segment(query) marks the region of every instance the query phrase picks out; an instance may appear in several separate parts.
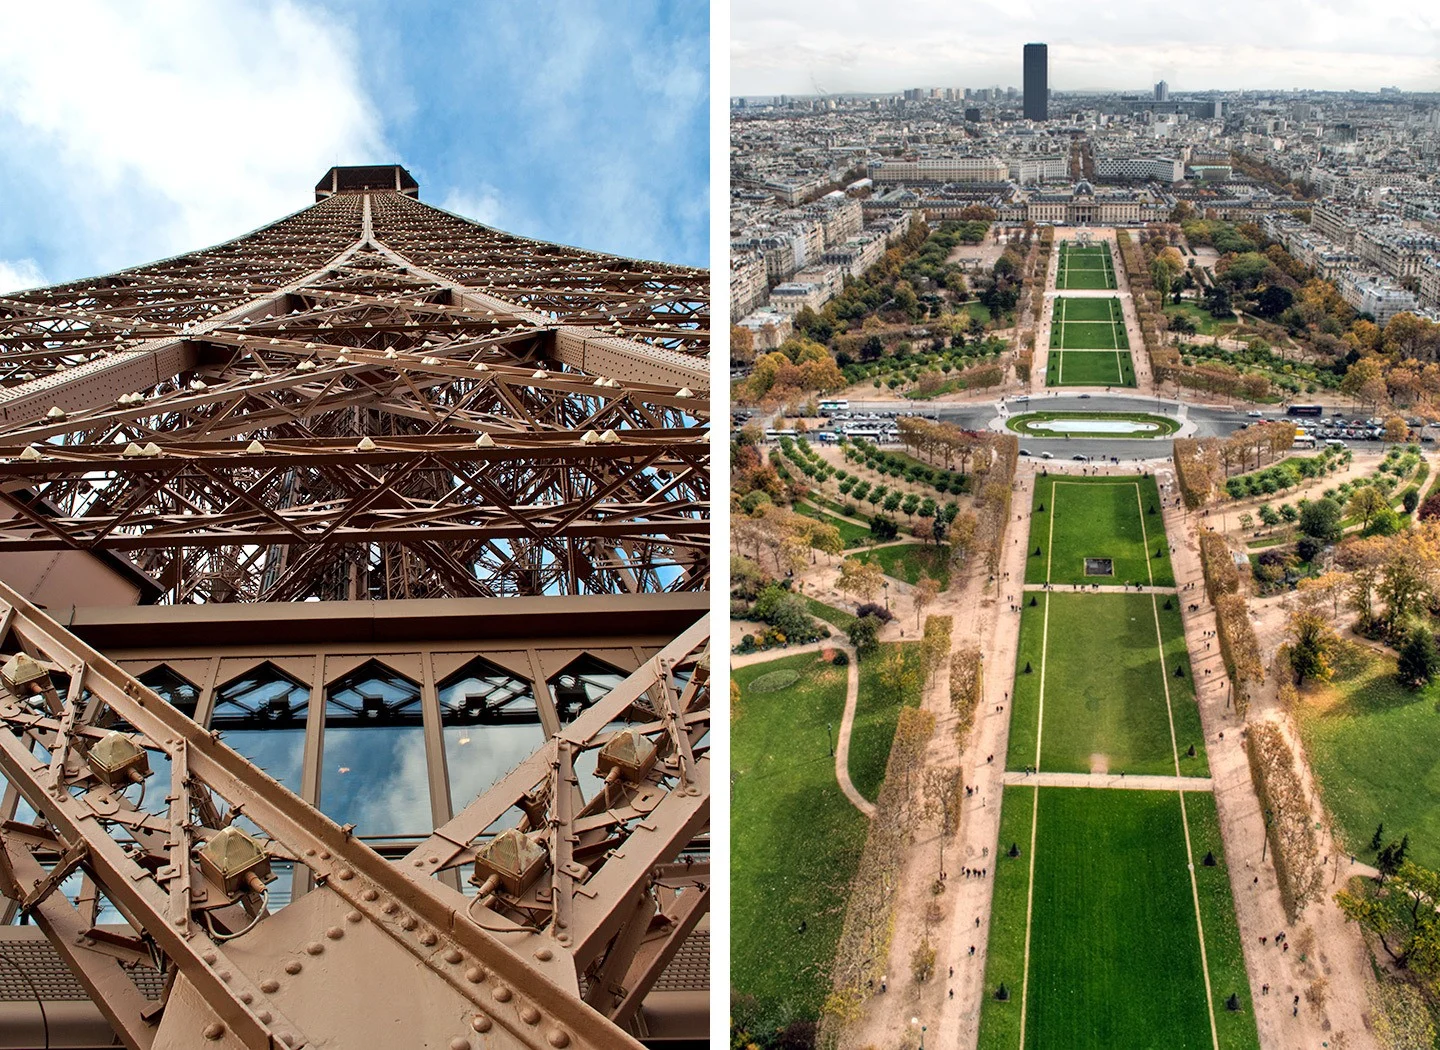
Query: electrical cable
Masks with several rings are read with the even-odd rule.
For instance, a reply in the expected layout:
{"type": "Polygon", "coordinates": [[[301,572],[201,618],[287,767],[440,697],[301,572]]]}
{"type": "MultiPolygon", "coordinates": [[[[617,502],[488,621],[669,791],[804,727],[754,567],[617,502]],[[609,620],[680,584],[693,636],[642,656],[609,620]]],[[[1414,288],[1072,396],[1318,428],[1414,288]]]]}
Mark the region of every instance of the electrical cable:
{"type": "Polygon", "coordinates": [[[0,959],[13,967],[29,987],[34,997],[40,1012],[44,1037],[44,1050],[50,1050],[51,1045],[48,1018],[45,1009],[43,1000],[29,974],[1,950],[0,959]]]}
{"type": "Polygon", "coordinates": [[[250,922],[242,929],[236,932],[228,934],[219,933],[214,929],[209,911],[203,913],[204,920],[212,939],[220,943],[237,938],[251,931],[267,913],[268,907],[268,887],[261,892],[261,906],[250,922]]]}

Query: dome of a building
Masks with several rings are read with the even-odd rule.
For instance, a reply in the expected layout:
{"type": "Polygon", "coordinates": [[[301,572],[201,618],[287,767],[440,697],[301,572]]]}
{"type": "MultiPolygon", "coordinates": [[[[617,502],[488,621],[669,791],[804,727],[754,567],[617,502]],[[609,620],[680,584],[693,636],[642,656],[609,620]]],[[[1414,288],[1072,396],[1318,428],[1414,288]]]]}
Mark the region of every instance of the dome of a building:
{"type": "Polygon", "coordinates": [[[1094,196],[1095,192],[1092,185],[1087,180],[1082,180],[1076,183],[1073,191],[1075,196],[1083,195],[1094,196]]]}

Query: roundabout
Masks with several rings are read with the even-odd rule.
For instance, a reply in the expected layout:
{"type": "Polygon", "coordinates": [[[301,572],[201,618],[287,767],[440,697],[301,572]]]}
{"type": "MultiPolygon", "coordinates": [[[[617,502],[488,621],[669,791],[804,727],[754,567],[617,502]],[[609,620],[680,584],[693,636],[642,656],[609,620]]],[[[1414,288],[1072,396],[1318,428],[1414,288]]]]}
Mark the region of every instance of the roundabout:
{"type": "Polygon", "coordinates": [[[1006,428],[1020,435],[1037,438],[1158,438],[1171,436],[1181,429],[1181,422],[1175,418],[1144,413],[1090,412],[1027,412],[1006,420],[1006,428]]]}

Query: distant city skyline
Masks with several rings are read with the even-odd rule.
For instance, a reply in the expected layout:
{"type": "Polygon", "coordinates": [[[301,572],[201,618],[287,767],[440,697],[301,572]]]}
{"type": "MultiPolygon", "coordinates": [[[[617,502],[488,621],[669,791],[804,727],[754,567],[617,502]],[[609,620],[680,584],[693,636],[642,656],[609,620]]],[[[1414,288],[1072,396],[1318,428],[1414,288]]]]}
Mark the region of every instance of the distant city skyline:
{"type": "Polygon", "coordinates": [[[916,2],[905,19],[878,17],[874,8],[853,1],[796,0],[780,11],[761,0],[733,0],[731,95],[886,93],[916,87],[1019,87],[1022,81],[1022,46],[1032,41],[1049,44],[1049,87],[1055,91],[1149,91],[1158,80],[1167,80],[1172,94],[1210,90],[1375,90],[1440,91],[1440,15],[1427,9],[1375,11],[1351,0],[1323,3],[1289,0],[1260,5],[1233,0],[1217,0],[1200,8],[1170,7],[1160,16],[1137,0],[1119,0],[1102,10],[1051,0],[916,2]]]}

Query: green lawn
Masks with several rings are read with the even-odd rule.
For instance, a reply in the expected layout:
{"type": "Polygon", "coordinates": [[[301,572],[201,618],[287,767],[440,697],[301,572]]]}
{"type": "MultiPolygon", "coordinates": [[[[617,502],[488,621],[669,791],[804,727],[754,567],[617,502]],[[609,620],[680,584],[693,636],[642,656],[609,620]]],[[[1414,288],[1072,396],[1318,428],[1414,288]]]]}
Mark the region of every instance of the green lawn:
{"type": "Polygon", "coordinates": [[[1063,591],[1026,598],[1017,661],[1007,768],[1014,770],[1036,765],[1036,737],[1040,734],[1040,770],[1085,773],[1102,768],[1114,773],[1175,775],[1175,749],[1180,751],[1180,775],[1208,776],[1208,764],[1178,608],[1164,609],[1165,596],[1141,594],[1088,594],[1063,591]],[[1156,636],[1156,612],[1164,642],[1164,664],[1156,636]],[[1040,697],[1042,671],[1044,676],[1043,723],[1040,697]],[[1042,637],[1048,633],[1048,650],[1042,654],[1042,637]],[[1184,678],[1174,675],[1176,667],[1184,668],[1184,678]],[[1171,736],[1171,716],[1174,720],[1174,748],[1171,736]]]}
{"type": "MultiPolygon", "coordinates": [[[[1163,1047],[1169,1050],[1199,1050],[1213,1046],[1178,793],[1045,788],[1039,791],[1025,1048],[1091,1050],[1163,1047]]],[[[1010,1004],[986,1002],[979,1045],[985,1049],[1018,1046],[1018,1016],[1023,975],[1023,931],[1019,967],[1013,961],[1012,935],[998,928],[1018,916],[1023,927],[1028,837],[1020,842],[1037,789],[1012,787],[1005,790],[1005,807],[1027,810],[1023,820],[1008,820],[1002,830],[1002,855],[1010,840],[1019,840],[1022,857],[999,859],[993,936],[1007,943],[987,973],[987,996],[1003,978],[1013,994],[1010,1004]],[[998,899],[1001,893],[1021,896],[1019,908],[998,899]]],[[[1248,1009],[1226,1027],[1222,1045],[1228,1050],[1255,1046],[1254,1023],[1248,1009]]],[[[1216,996],[1217,1012],[1223,1011],[1223,996],[1216,996]]]]}
{"type": "Polygon", "coordinates": [[[1143,413],[1099,412],[1060,412],[1041,411],[1024,413],[1010,417],[1006,422],[1007,429],[1019,434],[1035,438],[1055,440],[1063,437],[1061,432],[1039,428],[1038,424],[1057,421],[1072,424],[1076,427],[1072,432],[1084,436],[1095,436],[1137,438],[1162,437],[1175,433],[1180,427],[1180,421],[1174,417],[1143,413]],[[1111,431],[1094,430],[1088,433],[1082,424],[1099,423],[1104,424],[1124,421],[1147,424],[1158,428],[1152,431],[1118,435],[1111,431]]]}
{"type": "Polygon", "coordinates": [[[1211,335],[1216,334],[1222,324],[1233,324],[1233,317],[1228,321],[1214,318],[1208,311],[1195,302],[1187,300],[1178,305],[1173,304],[1166,306],[1165,313],[1171,317],[1181,314],[1188,316],[1196,325],[1198,334],[1211,335]]]}
{"type": "Polygon", "coordinates": [[[1253,1006],[1234,907],[1230,883],[1214,796],[1208,793],[1187,793],[1185,800],[1205,941],[1218,1032],[1223,1050],[1258,1050],[1258,1036],[1253,1016],[1253,1006]],[[1233,992],[1238,998],[1242,1009],[1233,1012],[1226,1009],[1225,1002],[1233,992]],[[1207,853],[1213,853],[1217,863],[1213,866],[1203,864],[1207,853]]]}
{"type": "Polygon", "coordinates": [[[870,529],[835,516],[805,502],[796,501],[793,506],[795,512],[835,527],[839,531],[842,542],[847,549],[861,546],[871,538],[870,529]]]}
{"type": "Polygon", "coordinates": [[[807,597],[805,599],[811,614],[837,627],[842,631],[847,633],[857,618],[853,614],[831,606],[813,598],[807,597]]]}
{"type": "Polygon", "coordinates": [[[1308,692],[1297,712],[1301,734],[1327,809],[1335,817],[1337,837],[1353,853],[1366,858],[1375,827],[1384,821],[1386,841],[1410,834],[1410,856],[1423,867],[1440,868],[1440,685],[1413,692],[1393,681],[1394,659],[1369,655],[1342,660],[1334,683],[1308,692]]]}
{"type": "Polygon", "coordinates": [[[844,708],[846,672],[809,652],[740,668],[733,673],[741,691],[731,720],[731,939],[732,989],[747,1000],[741,1020],[754,1030],[774,1029],[797,1019],[817,1018],[829,989],[829,973],[853,876],[868,829],[867,821],[839,791],[825,733],[825,723],[839,724],[844,708]],[[747,688],[756,677],[781,668],[800,672],[801,680],[787,690],[751,695],[747,688]]]}
{"type": "Polygon", "coordinates": [[[1123,324],[1123,312],[1118,298],[1096,298],[1056,297],[1052,312],[1052,320],[1054,325],[1098,322],[1123,324]]]}
{"type": "Polygon", "coordinates": [[[917,583],[922,572],[939,582],[942,589],[949,586],[949,549],[942,545],[920,544],[916,543],[880,547],[857,556],[863,561],[875,561],[886,575],[913,585],[917,583]]]}
{"type": "Polygon", "coordinates": [[[1114,265],[1107,244],[1103,243],[1087,248],[1074,248],[1062,243],[1057,271],[1056,286],[1058,290],[1075,289],[1113,289],[1117,287],[1114,275],[1114,265]]]}
{"type": "Polygon", "coordinates": [[[893,651],[902,652],[908,668],[917,672],[922,655],[919,642],[883,643],[878,652],[862,660],[859,669],[859,687],[855,718],[850,737],[849,767],[852,783],[863,796],[872,801],[877,799],[884,776],[901,706],[917,706],[920,699],[919,688],[908,690],[898,697],[884,682],[881,669],[886,653],[893,651]]]}
{"type": "Polygon", "coordinates": [[[993,880],[993,899],[986,944],[985,994],[982,1003],[979,1050],[1017,1050],[1019,1042],[1021,994],[1024,966],[1030,840],[1035,788],[1010,787],[1004,789],[998,844],[988,877],[993,880]],[[994,996],[1003,982],[1010,994],[1009,1001],[998,1001],[994,996]],[[1021,854],[1015,858],[1007,856],[1010,844],[1018,845],[1021,854]]]}
{"type": "Polygon", "coordinates": [[[1123,386],[1132,387],[1136,385],[1131,354],[1127,351],[1064,350],[1050,352],[1046,384],[1054,386],[1123,386]]]}
{"type": "Polygon", "coordinates": [[[1113,478],[1064,477],[1052,475],[1037,478],[1026,582],[1065,585],[1082,583],[1175,585],[1160,512],[1158,491],[1153,477],[1113,478]],[[1112,558],[1112,577],[1086,577],[1085,558],[1112,558]]]}

